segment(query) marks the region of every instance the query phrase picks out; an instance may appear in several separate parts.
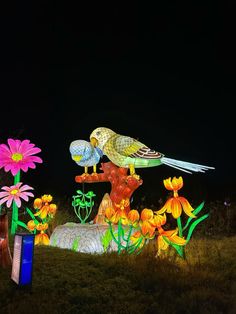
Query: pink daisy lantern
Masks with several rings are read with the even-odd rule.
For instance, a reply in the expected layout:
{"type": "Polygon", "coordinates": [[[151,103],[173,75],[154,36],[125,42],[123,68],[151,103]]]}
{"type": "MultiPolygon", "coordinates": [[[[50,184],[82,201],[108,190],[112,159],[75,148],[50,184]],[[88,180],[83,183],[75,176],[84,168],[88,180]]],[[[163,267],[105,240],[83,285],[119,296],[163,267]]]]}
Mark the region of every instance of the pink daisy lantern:
{"type": "Polygon", "coordinates": [[[3,205],[1,204],[6,203],[6,205],[9,209],[11,206],[13,201],[15,201],[16,205],[19,207],[21,207],[21,199],[28,201],[29,199],[29,197],[33,197],[34,196],[33,193],[27,191],[29,190],[33,190],[33,188],[28,185],[23,185],[23,187],[21,182],[20,182],[15,185],[9,186],[11,187],[6,186],[2,187],[3,192],[0,192],[0,205],[3,205]]]}
{"type": "Polygon", "coordinates": [[[37,147],[28,140],[27,139],[22,141],[12,139],[8,139],[8,147],[5,143],[0,145],[0,169],[3,168],[6,172],[10,171],[14,177],[20,170],[27,172],[29,167],[33,169],[36,168],[35,163],[42,163],[42,159],[34,154],[41,152],[41,149],[37,147]]]}

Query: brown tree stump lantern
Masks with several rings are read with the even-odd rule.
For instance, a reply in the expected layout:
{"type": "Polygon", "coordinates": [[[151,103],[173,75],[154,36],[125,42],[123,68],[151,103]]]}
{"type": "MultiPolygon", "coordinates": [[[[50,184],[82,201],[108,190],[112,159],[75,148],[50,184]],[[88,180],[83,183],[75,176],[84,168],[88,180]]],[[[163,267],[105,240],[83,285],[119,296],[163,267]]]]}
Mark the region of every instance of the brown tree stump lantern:
{"type": "Polygon", "coordinates": [[[0,266],[4,268],[5,268],[12,265],[12,258],[9,246],[8,233],[8,218],[7,214],[2,214],[4,215],[0,215],[0,266]]]}
{"type": "MultiPolygon", "coordinates": [[[[101,168],[100,168],[103,172],[101,173],[85,174],[75,177],[75,181],[78,183],[86,183],[107,182],[111,182],[111,190],[109,195],[112,202],[113,207],[116,211],[123,209],[127,214],[130,210],[130,199],[134,191],[143,183],[142,179],[129,175],[128,174],[128,168],[122,168],[115,165],[111,162],[107,162],[105,163],[101,163],[101,168]]],[[[95,220],[96,223],[96,217],[95,220]]]]}

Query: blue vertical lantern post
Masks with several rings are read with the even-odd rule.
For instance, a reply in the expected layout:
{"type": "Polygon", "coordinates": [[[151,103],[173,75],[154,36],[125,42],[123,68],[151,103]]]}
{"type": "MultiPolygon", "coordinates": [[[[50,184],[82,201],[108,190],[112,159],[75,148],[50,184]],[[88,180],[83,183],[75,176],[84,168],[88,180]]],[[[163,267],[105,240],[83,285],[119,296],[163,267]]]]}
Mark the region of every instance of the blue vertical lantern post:
{"type": "Polygon", "coordinates": [[[34,250],[34,241],[35,235],[33,234],[15,234],[14,242],[13,259],[12,268],[11,279],[20,286],[31,285],[32,283],[33,260],[34,250]]]}

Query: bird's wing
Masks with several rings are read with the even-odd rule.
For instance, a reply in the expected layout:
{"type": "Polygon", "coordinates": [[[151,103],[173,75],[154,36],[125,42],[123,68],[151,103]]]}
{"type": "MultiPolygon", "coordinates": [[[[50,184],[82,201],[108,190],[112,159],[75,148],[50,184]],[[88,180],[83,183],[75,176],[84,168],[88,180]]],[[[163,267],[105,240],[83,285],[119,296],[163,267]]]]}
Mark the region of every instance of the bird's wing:
{"type": "Polygon", "coordinates": [[[164,155],[160,153],[153,150],[152,150],[142,143],[137,140],[127,136],[117,135],[114,139],[113,146],[114,144],[114,149],[120,154],[127,157],[141,158],[148,159],[155,159],[160,158],[164,155]]]}
{"type": "Polygon", "coordinates": [[[95,150],[101,159],[102,155],[103,157],[103,152],[100,148],[96,147],[95,146],[95,150]]]}

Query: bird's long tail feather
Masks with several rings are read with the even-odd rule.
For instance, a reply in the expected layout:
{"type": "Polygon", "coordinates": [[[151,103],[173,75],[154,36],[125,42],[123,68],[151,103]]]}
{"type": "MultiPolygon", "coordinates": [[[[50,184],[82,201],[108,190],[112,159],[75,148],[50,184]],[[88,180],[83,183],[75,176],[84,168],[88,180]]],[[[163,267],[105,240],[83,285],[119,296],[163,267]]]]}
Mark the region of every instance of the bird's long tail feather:
{"type": "Polygon", "coordinates": [[[187,162],[173,159],[164,157],[162,157],[161,160],[162,163],[172,167],[180,170],[191,174],[192,172],[190,171],[199,172],[203,172],[203,173],[207,170],[212,169],[216,169],[213,167],[211,167],[203,165],[187,162]]]}

